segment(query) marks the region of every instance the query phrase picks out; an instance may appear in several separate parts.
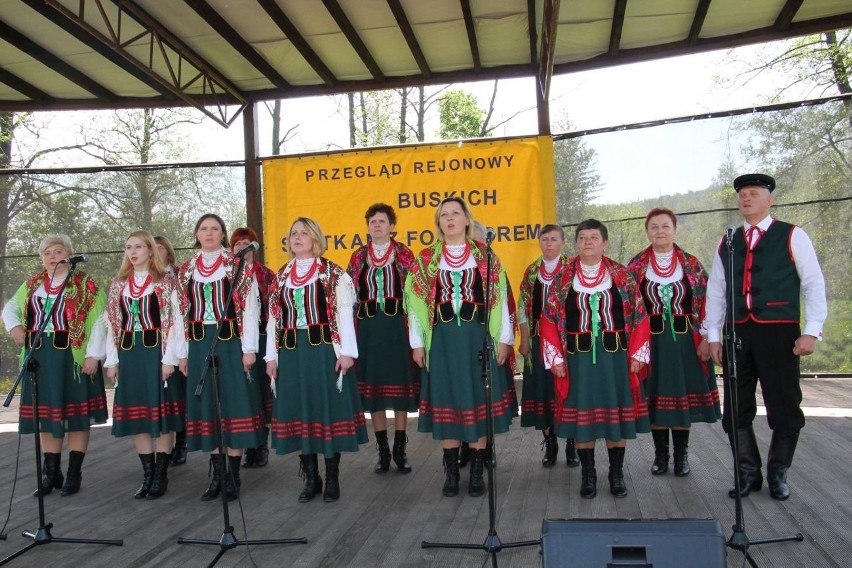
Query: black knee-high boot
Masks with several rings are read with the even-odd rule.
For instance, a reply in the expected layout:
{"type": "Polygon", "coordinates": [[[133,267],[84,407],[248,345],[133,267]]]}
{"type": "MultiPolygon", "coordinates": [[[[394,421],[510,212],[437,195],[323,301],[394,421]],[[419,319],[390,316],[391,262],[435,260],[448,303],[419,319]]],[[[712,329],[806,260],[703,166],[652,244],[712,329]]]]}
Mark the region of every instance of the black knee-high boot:
{"type": "Polygon", "coordinates": [[[148,454],[139,454],[139,457],[142,464],[143,472],[143,479],[141,484],[134,495],[134,499],[145,499],[151,488],[153,480],[155,467],[155,453],[150,453],[148,454]]]}
{"type": "Polygon", "coordinates": [[[791,465],[799,437],[799,433],[791,434],[786,434],[778,432],[773,432],[767,460],[767,481],[772,499],[785,500],[789,498],[790,493],[786,478],[788,469],[791,465]]]}
{"type": "Polygon", "coordinates": [[[153,480],[146,498],[149,500],[153,500],[163,496],[166,492],[168,485],[168,467],[171,461],[172,455],[165,452],[157,452],[153,480]]]}
{"type": "Polygon", "coordinates": [[[69,496],[75,494],[80,491],[82,477],[81,468],[86,453],[72,450],[69,454],[69,463],[65,481],[60,491],[60,496],[69,496]]]}
{"type": "Polygon", "coordinates": [[[209,501],[217,498],[220,494],[222,488],[222,484],[224,476],[225,464],[225,457],[221,454],[210,454],[210,470],[212,470],[212,477],[207,489],[203,494],[201,498],[202,501],[209,501]]]}
{"type": "Polygon", "coordinates": [[[577,452],[582,468],[582,479],[580,491],[581,497],[588,499],[594,498],[597,492],[596,489],[597,478],[595,466],[595,451],[593,447],[592,449],[578,449],[577,452]]]}
{"type": "Polygon", "coordinates": [[[487,457],[485,449],[471,449],[470,473],[468,494],[475,497],[483,495],[485,491],[485,484],[483,476],[483,470],[487,457]]]}
{"type": "Polygon", "coordinates": [[[325,458],[325,468],[326,473],[325,484],[325,490],[323,494],[323,502],[330,502],[337,501],[340,497],[339,474],[339,466],[341,454],[337,451],[332,458],[325,458]]]}
{"type": "Polygon", "coordinates": [[[558,442],[555,434],[551,428],[549,433],[542,432],[543,436],[542,446],[544,451],[544,456],[542,459],[542,466],[546,468],[553,467],[556,463],[558,455],[558,442]]]}
{"type": "Polygon", "coordinates": [[[686,476],[691,472],[688,460],[688,443],[690,430],[676,430],[672,429],[672,435],[674,454],[674,474],[677,476],[686,476]]]}
{"type": "Polygon", "coordinates": [[[652,475],[660,475],[665,474],[668,470],[668,465],[670,456],[669,451],[669,429],[651,429],[652,436],[655,448],[655,458],[651,469],[652,475]]]}
{"type": "Polygon", "coordinates": [[[397,430],[394,436],[393,455],[392,453],[393,459],[400,473],[406,474],[411,472],[412,469],[407,457],[406,450],[408,439],[406,432],[397,430]]]}
{"type": "Polygon", "coordinates": [[[309,454],[307,455],[300,455],[300,473],[305,482],[304,487],[298,498],[298,502],[305,503],[313,499],[314,496],[322,492],[322,481],[318,474],[318,463],[317,454],[309,454]]]}
{"type": "Polygon", "coordinates": [[[231,456],[227,456],[229,469],[225,474],[225,479],[224,488],[227,501],[231,501],[236,500],[239,496],[241,484],[240,473],[240,467],[242,459],[242,456],[231,456]]]}
{"type": "Polygon", "coordinates": [[[185,431],[175,432],[175,442],[172,454],[172,460],[171,465],[182,465],[186,463],[187,456],[186,435],[185,431]]]}
{"type": "Polygon", "coordinates": [[[378,461],[376,464],[374,469],[375,473],[385,473],[389,471],[391,458],[391,454],[388,441],[387,430],[375,431],[376,443],[378,454],[378,461]]]}
{"type": "MultiPolygon", "coordinates": [[[[758,491],[762,488],[763,478],[761,470],[762,462],[756,438],[752,426],[739,429],[728,437],[736,436],[738,450],[737,456],[739,465],[739,490],[741,497],[746,497],[753,491],[758,491]]],[[[729,490],[729,497],[736,498],[737,487],[729,490]]]]}
{"type": "Polygon", "coordinates": [[[452,497],[458,495],[459,491],[459,448],[444,449],[443,454],[444,466],[446,479],[442,491],[443,496],[448,497],[452,497]]]}
{"type": "Polygon", "coordinates": [[[623,464],[626,448],[622,447],[614,447],[608,449],[609,465],[609,480],[611,493],[616,497],[623,497],[627,496],[628,491],[624,481],[623,468],[623,464]]]}
{"type": "Polygon", "coordinates": [[[42,478],[40,484],[40,488],[35,490],[32,495],[37,498],[40,489],[46,496],[51,493],[54,489],[62,489],[64,482],[64,477],[61,470],[61,453],[43,453],[43,459],[42,478]]]}
{"type": "Polygon", "coordinates": [[[566,441],[565,446],[566,462],[567,466],[573,468],[579,466],[580,462],[577,453],[575,439],[573,438],[567,438],[566,441]]]}

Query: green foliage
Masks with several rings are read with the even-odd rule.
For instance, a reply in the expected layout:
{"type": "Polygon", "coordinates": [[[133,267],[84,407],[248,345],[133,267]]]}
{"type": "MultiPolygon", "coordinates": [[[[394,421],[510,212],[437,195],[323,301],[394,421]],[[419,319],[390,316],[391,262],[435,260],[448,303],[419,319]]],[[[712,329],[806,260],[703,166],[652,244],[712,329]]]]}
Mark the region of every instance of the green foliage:
{"type": "Polygon", "coordinates": [[[440,127],[438,136],[442,139],[463,139],[476,138],[482,136],[482,126],[484,121],[485,113],[478,105],[475,95],[457,89],[448,91],[438,101],[439,109],[440,127]]]}
{"type": "MultiPolygon", "coordinates": [[[[600,191],[600,176],[596,170],[596,152],[581,138],[570,138],[554,142],[554,171],[557,219],[560,224],[575,224],[588,217],[587,207],[600,191]]],[[[574,127],[566,115],[554,127],[561,132],[570,132],[574,127]]]]}

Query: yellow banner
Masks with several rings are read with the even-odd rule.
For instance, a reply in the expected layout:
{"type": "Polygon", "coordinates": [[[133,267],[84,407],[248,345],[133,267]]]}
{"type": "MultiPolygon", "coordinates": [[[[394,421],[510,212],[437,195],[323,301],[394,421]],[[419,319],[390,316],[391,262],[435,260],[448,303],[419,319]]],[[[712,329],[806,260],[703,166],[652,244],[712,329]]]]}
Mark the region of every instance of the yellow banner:
{"type": "Polygon", "coordinates": [[[537,242],[541,225],[555,222],[552,140],[549,136],[423,145],[278,158],[264,161],[264,223],[267,264],[276,270],[288,260],[283,245],[293,219],[301,215],[317,220],[326,235],[328,250],[324,255],[345,268],[353,251],[367,242],[368,233],[364,214],[370,205],[381,202],[392,205],[398,217],[394,238],[417,253],[436,240],[434,221],[435,208],[443,198],[453,195],[463,197],[471,207],[475,219],[496,231],[494,251],[506,267],[511,282],[516,287],[526,266],[540,254],[537,242]]]}

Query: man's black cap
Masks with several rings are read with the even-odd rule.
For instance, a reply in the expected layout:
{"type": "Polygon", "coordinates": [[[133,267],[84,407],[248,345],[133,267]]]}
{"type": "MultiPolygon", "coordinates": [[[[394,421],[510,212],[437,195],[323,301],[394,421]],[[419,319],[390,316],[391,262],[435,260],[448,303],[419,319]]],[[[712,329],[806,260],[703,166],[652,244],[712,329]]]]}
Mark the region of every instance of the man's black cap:
{"type": "Polygon", "coordinates": [[[738,192],[741,188],[749,186],[759,186],[766,187],[771,192],[775,189],[776,183],[774,178],[768,175],[755,173],[753,174],[746,174],[738,176],[733,182],[734,189],[738,192]]]}

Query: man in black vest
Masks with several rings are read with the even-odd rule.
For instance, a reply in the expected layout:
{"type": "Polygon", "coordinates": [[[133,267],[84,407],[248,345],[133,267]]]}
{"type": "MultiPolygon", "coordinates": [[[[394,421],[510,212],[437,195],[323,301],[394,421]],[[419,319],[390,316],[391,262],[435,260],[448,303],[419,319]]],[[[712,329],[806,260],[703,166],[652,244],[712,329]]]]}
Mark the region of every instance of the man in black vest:
{"type": "MultiPolygon", "coordinates": [[[[737,355],[738,430],[733,433],[729,393],[725,393],[723,425],[731,440],[736,436],[741,484],[728,493],[733,498],[738,490],[743,497],[762,488],[761,458],[752,426],[757,409],[755,392],[758,380],[761,386],[769,426],[773,433],[767,460],[767,480],[772,498],[786,500],[790,494],[786,478],[805,419],[800,407],[802,395],[799,383],[800,357],[812,354],[827,314],[824,279],[811,241],[801,228],[773,219],[768,212],[773,202],[774,178],[763,174],[746,174],[735,178],[733,185],[744,224],[733,233],[733,279],[735,328],[742,345],[737,355]],[[800,326],[802,299],[805,307],[804,331],[800,326]]],[[[727,309],[726,266],[729,260],[724,238],[714,259],[707,292],[706,315],[702,332],[709,343],[712,360],[726,370],[720,332],[729,315],[727,309]]]]}

